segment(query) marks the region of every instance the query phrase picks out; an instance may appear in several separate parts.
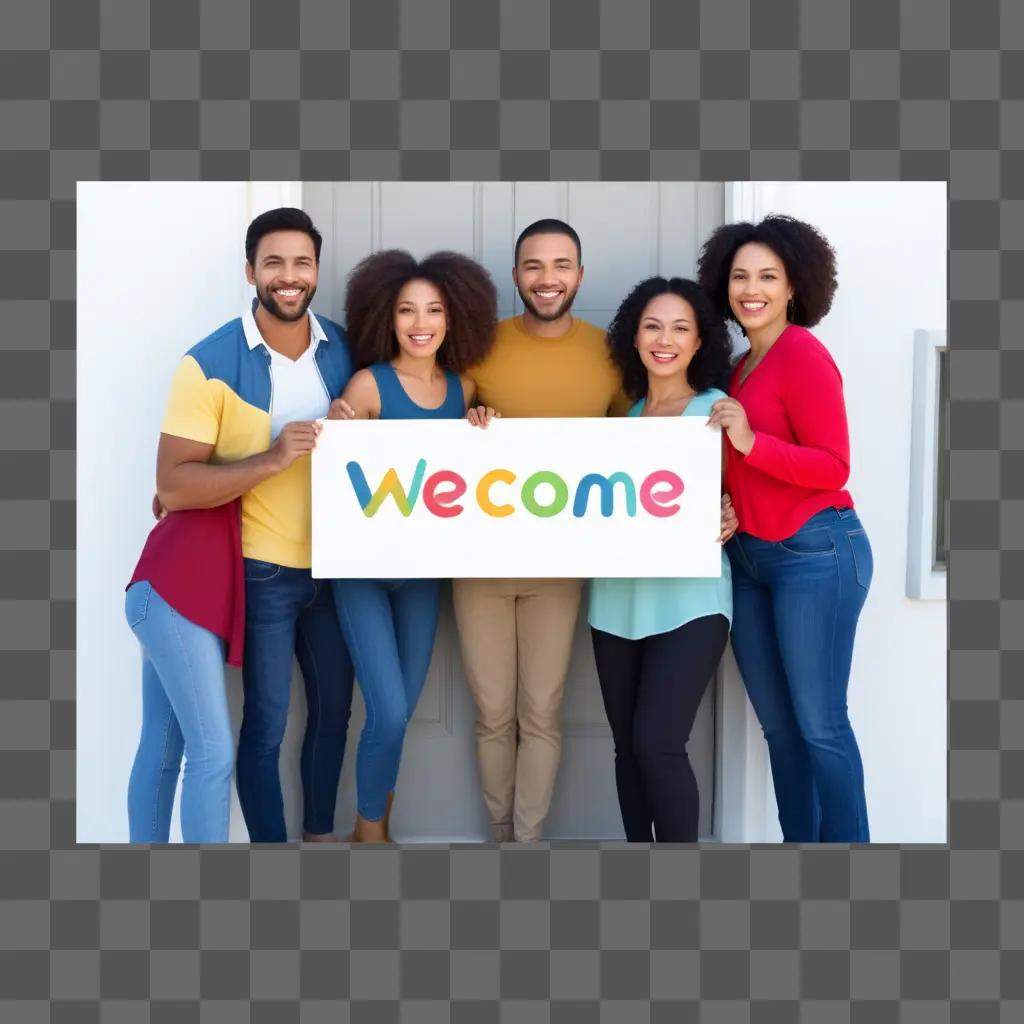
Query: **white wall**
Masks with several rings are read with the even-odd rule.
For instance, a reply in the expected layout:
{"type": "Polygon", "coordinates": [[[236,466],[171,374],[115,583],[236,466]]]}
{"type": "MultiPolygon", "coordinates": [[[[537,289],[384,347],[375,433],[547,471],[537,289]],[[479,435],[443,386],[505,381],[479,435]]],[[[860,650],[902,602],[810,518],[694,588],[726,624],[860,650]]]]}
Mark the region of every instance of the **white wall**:
{"type": "MultiPolygon", "coordinates": [[[[734,185],[727,220],[758,218],[774,212],[789,214],[816,225],[837,252],[839,286],[831,312],[813,331],[832,353],[843,375],[851,439],[852,464],[849,488],[874,549],[874,579],[858,628],[848,702],[864,763],[872,841],[945,843],[947,812],[946,601],[909,599],[905,595],[914,331],[946,328],[946,187],[944,183],[857,183],[795,182],[734,185]]],[[[723,837],[761,842],[779,837],[771,785],[760,787],[758,777],[770,778],[758,730],[751,751],[733,744],[746,758],[747,778],[735,780],[724,796],[747,797],[743,815],[730,821],[723,837]]],[[[740,718],[753,734],[753,717],[734,702],[724,710],[735,728],[740,718]]],[[[724,781],[728,786],[728,741],[724,781]]]]}
{"type": "MultiPolygon", "coordinates": [[[[238,313],[251,290],[244,279],[244,232],[250,218],[263,209],[281,205],[295,190],[274,184],[81,182],[78,187],[77,336],[77,837],[80,842],[127,842],[125,793],[141,723],[139,648],[123,617],[123,592],[153,521],[149,506],[155,487],[155,454],[170,378],[186,349],[238,313]]],[[[233,670],[228,688],[237,725],[240,686],[233,670]]],[[[232,810],[232,838],[246,840],[236,800],[232,810]]],[[[175,817],[172,838],[180,838],[175,817]]]]}

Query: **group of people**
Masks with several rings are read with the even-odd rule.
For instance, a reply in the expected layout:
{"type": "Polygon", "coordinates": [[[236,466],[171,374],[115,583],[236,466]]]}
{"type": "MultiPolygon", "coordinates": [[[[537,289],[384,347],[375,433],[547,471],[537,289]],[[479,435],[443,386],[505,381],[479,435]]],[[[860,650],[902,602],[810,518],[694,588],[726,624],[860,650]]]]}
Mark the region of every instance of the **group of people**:
{"type": "MultiPolygon", "coordinates": [[[[847,713],[846,694],[857,620],[872,578],[872,551],[848,490],[849,444],[841,376],[826,348],[808,331],[828,312],[836,286],[835,252],[811,225],[783,216],[719,227],[700,251],[697,280],[655,277],[642,281],[624,298],[606,332],[571,314],[584,273],[580,238],[569,224],[550,218],[528,225],[517,238],[512,275],[524,312],[498,323],[495,287],[485,269],[467,256],[442,250],[420,261],[397,249],[370,254],[348,276],[345,328],[308,310],[317,285],[322,238],[304,211],[284,207],[256,217],[245,236],[245,272],[257,295],[250,308],[190,349],[175,371],[158,446],[154,525],[126,592],[126,617],[142,648],[142,731],[127,790],[131,842],[166,842],[182,759],[180,822],[185,842],[227,842],[232,773],[251,842],[287,841],[278,761],[287,722],[293,661],[297,658],[306,692],[307,717],[300,761],[305,842],[337,841],[334,816],[355,680],[367,709],[356,758],[357,817],[347,842],[391,842],[390,819],[406,729],[426,680],[438,624],[439,579],[314,579],[311,574],[310,456],[324,419],[462,419],[482,430],[496,417],[696,416],[722,431],[721,576],[712,578],[590,580],[587,613],[601,692],[614,740],[616,786],[627,840],[692,843],[698,839],[699,792],[686,750],[692,723],[729,638],[768,745],[784,841],[866,842],[869,837],[861,759],[847,713]],[[243,713],[236,754],[225,689],[225,663],[242,667],[243,713]],[[727,320],[737,323],[751,347],[733,366],[727,320]]],[[[451,581],[465,674],[476,705],[476,747],[491,842],[537,841],[551,802],[561,755],[561,705],[584,580],[474,578],[451,581]]]]}

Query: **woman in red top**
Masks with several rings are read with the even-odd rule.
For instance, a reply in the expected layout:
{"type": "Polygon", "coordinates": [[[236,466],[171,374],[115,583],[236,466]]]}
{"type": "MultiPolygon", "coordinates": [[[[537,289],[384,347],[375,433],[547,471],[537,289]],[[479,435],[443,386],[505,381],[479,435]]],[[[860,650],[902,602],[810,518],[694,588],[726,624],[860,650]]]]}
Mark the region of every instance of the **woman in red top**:
{"type": "Polygon", "coordinates": [[[240,667],[244,641],[244,586],[238,499],[217,507],[163,512],[154,498],[154,510],[161,516],[151,531],[127,589],[125,607],[127,621],[140,642],[142,653],[142,730],[128,786],[129,839],[133,843],[166,843],[183,753],[185,758],[180,815],[182,838],[187,843],[227,842],[234,745],[226,695],[224,662],[240,667]]]}
{"type": "Polygon", "coordinates": [[[733,650],[768,745],[781,827],[786,842],[868,842],[869,834],[861,758],[847,713],[846,699],[856,624],[870,584],[873,567],[871,548],[846,486],[850,469],[849,440],[841,376],[828,350],[807,330],[828,313],[836,286],[835,254],[827,241],[814,227],[789,217],[769,216],[758,224],[742,223],[722,226],[705,242],[699,262],[699,280],[722,314],[738,323],[751,345],[732,372],[728,398],[715,403],[709,423],[721,426],[728,436],[726,478],[739,521],[739,530],[728,546],[734,586],[733,650]]]}

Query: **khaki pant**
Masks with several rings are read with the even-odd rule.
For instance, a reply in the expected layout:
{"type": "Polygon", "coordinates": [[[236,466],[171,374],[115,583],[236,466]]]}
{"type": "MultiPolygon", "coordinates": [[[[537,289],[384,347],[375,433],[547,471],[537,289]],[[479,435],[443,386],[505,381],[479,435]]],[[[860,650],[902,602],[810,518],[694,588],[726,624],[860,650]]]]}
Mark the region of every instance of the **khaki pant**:
{"type": "Polygon", "coordinates": [[[453,581],[454,606],[465,670],[476,705],[476,738],[483,793],[491,821],[492,840],[539,840],[543,821],[549,809],[561,753],[561,706],[582,589],[582,580],[540,579],[528,580],[470,579],[453,581]]]}

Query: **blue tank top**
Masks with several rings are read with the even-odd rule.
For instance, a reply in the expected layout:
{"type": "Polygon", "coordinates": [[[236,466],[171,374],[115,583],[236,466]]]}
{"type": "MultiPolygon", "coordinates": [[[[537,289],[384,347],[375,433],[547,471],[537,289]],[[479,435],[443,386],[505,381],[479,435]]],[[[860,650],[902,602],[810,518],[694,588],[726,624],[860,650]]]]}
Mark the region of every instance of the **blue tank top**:
{"type": "Polygon", "coordinates": [[[438,408],[424,408],[411,399],[403,387],[393,366],[385,361],[368,366],[377,384],[381,404],[380,419],[439,419],[462,418],[465,413],[465,403],[461,383],[457,374],[449,369],[445,369],[446,393],[443,403],[438,408]]]}

